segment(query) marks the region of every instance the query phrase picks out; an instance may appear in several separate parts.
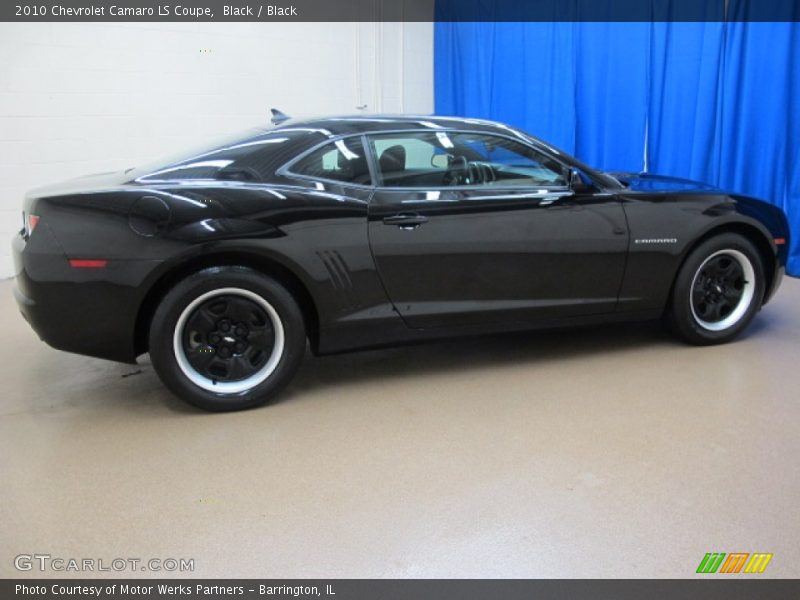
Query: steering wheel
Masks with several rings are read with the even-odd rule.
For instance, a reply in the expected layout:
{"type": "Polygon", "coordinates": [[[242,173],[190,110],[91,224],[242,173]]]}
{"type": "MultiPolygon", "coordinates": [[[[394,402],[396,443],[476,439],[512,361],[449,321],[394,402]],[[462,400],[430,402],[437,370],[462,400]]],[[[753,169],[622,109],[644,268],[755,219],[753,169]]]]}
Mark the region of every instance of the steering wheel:
{"type": "Polygon", "coordinates": [[[495,169],[490,163],[482,161],[470,161],[464,156],[449,157],[447,169],[443,177],[444,184],[452,186],[459,185],[474,185],[489,184],[497,181],[497,174],[495,169]]]}
{"type": "Polygon", "coordinates": [[[497,178],[496,172],[493,166],[489,162],[476,161],[468,163],[469,175],[469,181],[466,183],[477,184],[487,184],[495,182],[497,178]]]}

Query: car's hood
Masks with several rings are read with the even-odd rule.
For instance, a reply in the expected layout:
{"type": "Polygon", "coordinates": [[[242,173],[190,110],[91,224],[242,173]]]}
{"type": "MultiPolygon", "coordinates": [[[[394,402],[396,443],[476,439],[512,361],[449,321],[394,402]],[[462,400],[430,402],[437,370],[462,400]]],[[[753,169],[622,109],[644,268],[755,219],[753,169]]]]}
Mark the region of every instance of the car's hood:
{"type": "Polygon", "coordinates": [[[98,191],[121,186],[130,181],[130,175],[125,171],[114,171],[84,176],[36,188],[29,191],[27,197],[41,197],[98,191]]]}
{"type": "Polygon", "coordinates": [[[686,179],[643,173],[613,172],[609,174],[617,179],[621,182],[629,189],[634,191],[653,192],[664,191],[662,192],[679,191],[706,191],[718,189],[713,186],[705,183],[686,179]]]}

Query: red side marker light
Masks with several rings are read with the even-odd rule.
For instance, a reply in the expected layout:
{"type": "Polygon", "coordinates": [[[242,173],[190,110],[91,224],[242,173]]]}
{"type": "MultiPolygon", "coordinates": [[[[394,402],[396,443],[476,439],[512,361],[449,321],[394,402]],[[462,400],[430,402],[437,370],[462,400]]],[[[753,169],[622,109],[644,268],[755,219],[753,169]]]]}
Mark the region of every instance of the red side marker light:
{"type": "Polygon", "coordinates": [[[74,268],[102,268],[106,267],[108,260],[90,259],[70,259],[69,262],[70,266],[74,268]]]}
{"type": "Polygon", "coordinates": [[[27,232],[29,236],[32,233],[36,227],[40,219],[38,215],[28,214],[27,217],[27,232]]]}
{"type": "Polygon", "coordinates": [[[785,245],[786,243],[786,239],[784,238],[776,238],[775,237],[774,242],[776,245],[785,245]]]}

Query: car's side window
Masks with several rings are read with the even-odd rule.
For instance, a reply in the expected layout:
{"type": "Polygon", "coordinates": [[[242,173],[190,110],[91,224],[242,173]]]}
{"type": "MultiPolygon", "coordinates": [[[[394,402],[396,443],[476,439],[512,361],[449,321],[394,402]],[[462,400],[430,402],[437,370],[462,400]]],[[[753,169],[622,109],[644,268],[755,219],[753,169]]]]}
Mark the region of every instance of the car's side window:
{"type": "Polygon", "coordinates": [[[315,179],[325,179],[363,185],[369,185],[371,181],[368,164],[360,137],[354,137],[337,140],[324,145],[305,156],[289,167],[289,172],[315,179]]]}
{"type": "Polygon", "coordinates": [[[562,187],[567,185],[568,177],[567,168],[549,156],[529,146],[501,136],[441,131],[401,133],[373,135],[369,137],[370,147],[375,157],[382,185],[386,187],[404,187],[483,186],[525,186],[562,187]]]}

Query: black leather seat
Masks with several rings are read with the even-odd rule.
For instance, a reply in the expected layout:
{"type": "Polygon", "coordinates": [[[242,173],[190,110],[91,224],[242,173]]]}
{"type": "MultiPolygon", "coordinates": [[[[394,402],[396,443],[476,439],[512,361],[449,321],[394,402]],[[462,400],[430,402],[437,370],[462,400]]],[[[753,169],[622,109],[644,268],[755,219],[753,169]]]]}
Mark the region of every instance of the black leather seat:
{"type": "Polygon", "coordinates": [[[379,164],[381,172],[385,177],[388,176],[392,178],[399,176],[406,169],[406,151],[404,146],[398,144],[387,148],[382,152],[379,158],[379,164]]]}
{"type": "Polygon", "coordinates": [[[337,156],[337,165],[341,175],[340,179],[347,180],[359,184],[367,184],[369,181],[369,171],[366,158],[362,153],[357,156],[357,158],[349,159],[340,151],[337,156]]]}

